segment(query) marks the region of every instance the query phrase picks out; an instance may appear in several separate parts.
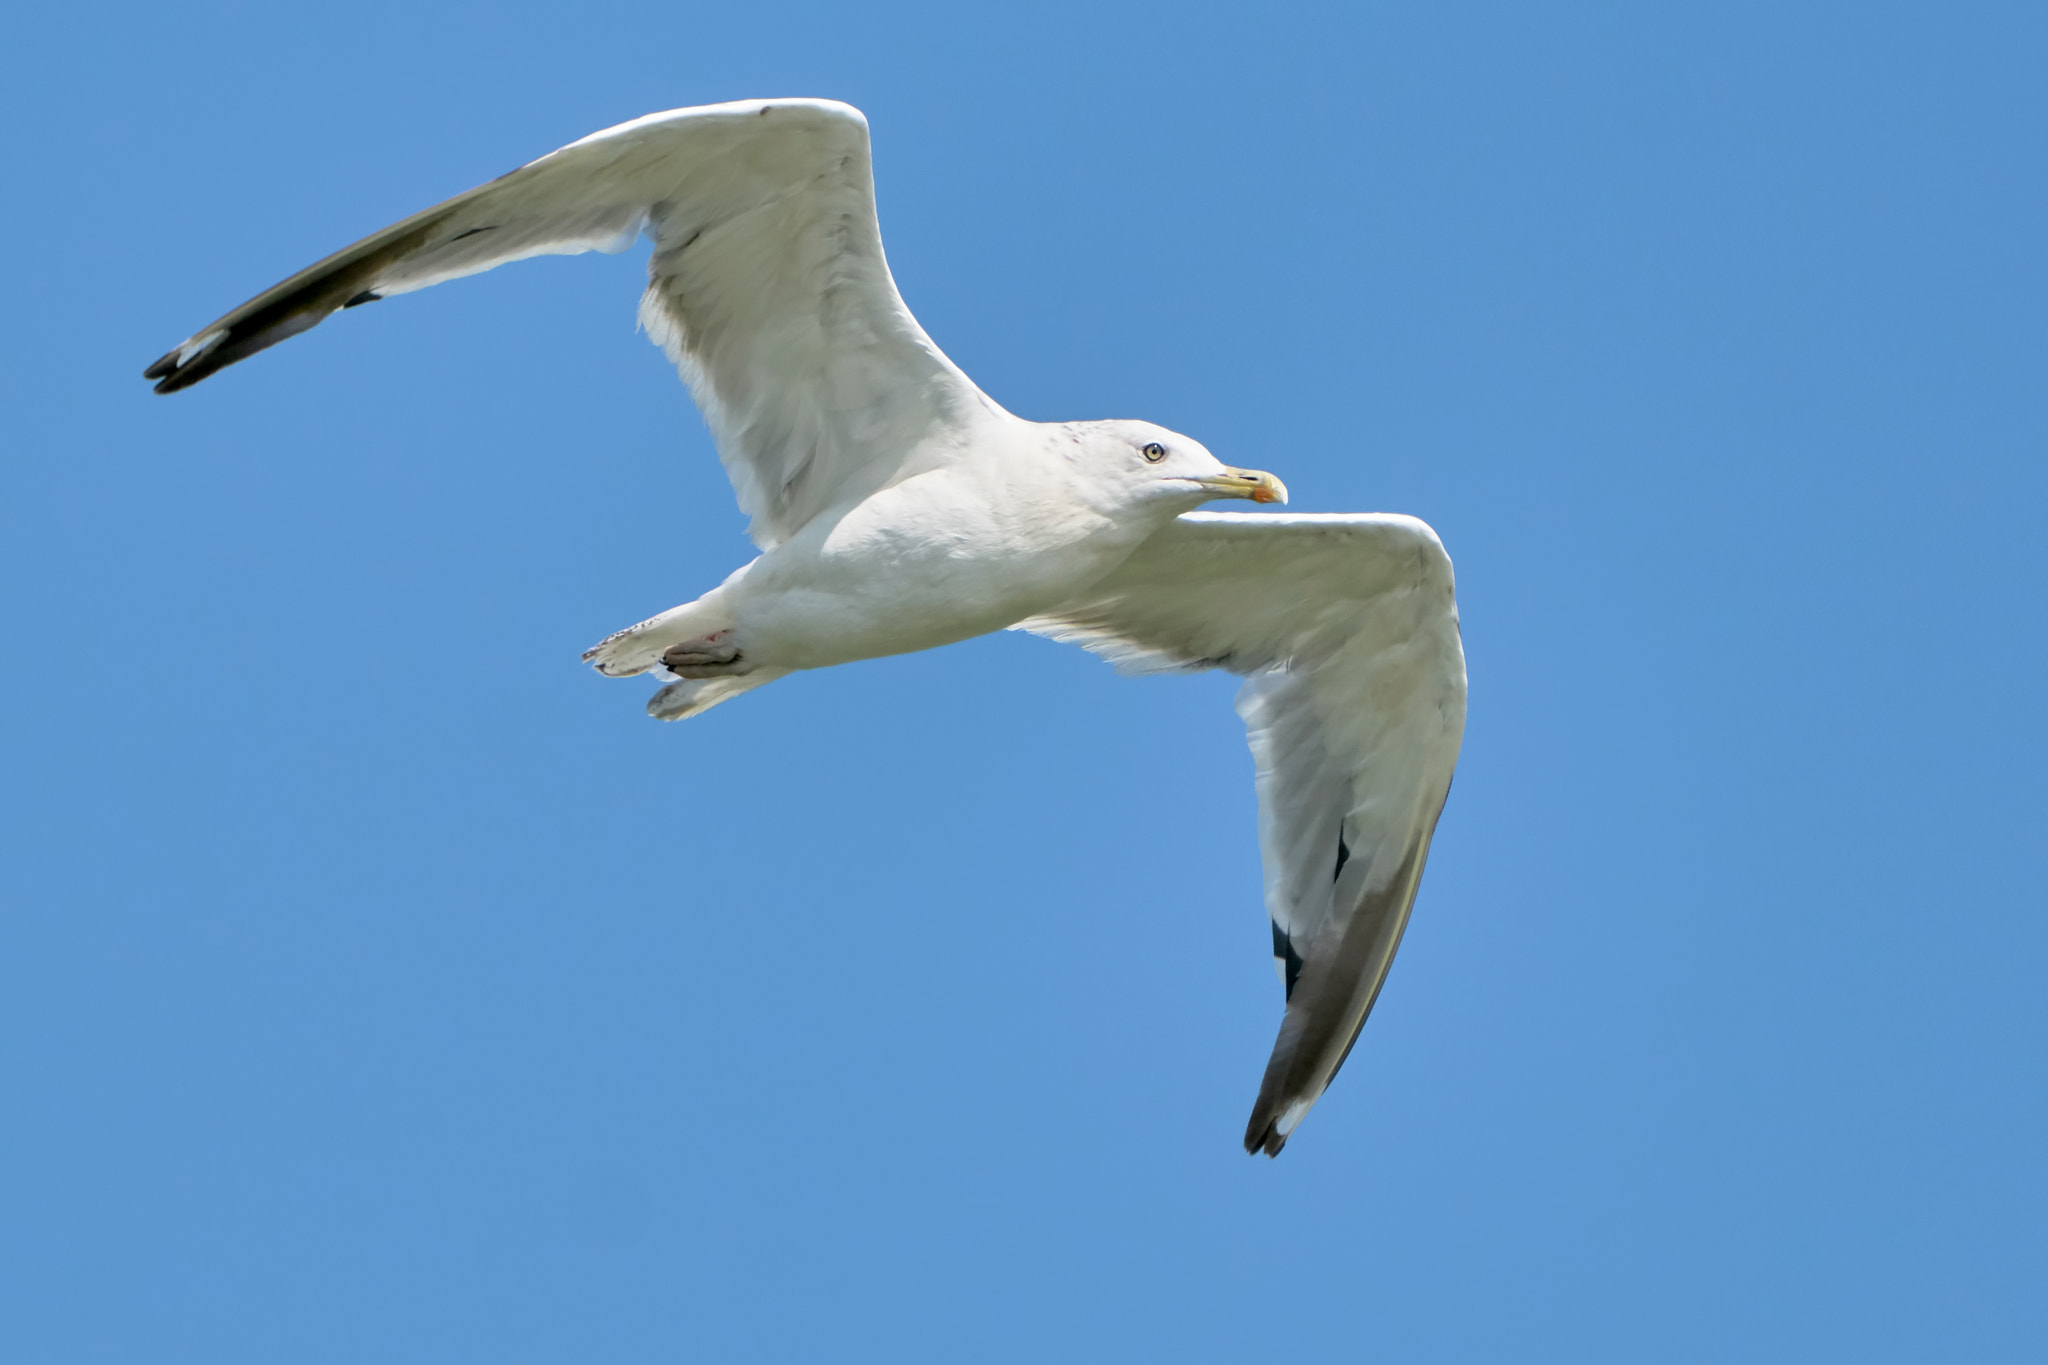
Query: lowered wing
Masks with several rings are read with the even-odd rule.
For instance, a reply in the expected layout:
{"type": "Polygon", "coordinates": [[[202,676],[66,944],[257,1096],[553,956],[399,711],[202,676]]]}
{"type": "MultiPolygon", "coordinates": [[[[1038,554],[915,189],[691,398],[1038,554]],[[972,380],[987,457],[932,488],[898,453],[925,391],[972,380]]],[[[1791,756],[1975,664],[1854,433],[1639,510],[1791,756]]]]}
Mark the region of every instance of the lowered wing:
{"type": "Polygon", "coordinates": [[[1020,628],[1087,647],[1132,672],[1226,669],[1247,677],[1237,701],[1255,759],[1266,899],[1287,1007],[1244,1140],[1247,1150],[1275,1155],[1342,1065],[1380,991],[1407,922],[1461,743],[1465,710],[1465,673],[1450,563],[1433,531],[1418,519],[1393,515],[1196,514],[1179,518],[1083,596],[1020,628]]]}

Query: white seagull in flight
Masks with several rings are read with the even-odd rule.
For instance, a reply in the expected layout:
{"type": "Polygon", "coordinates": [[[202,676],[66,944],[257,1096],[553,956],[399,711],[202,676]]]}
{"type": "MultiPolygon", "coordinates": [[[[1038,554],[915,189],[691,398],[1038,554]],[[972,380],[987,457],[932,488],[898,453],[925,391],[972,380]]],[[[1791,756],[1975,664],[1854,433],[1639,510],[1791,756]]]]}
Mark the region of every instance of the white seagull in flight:
{"type": "Polygon", "coordinates": [[[877,224],[866,119],[852,106],[824,100],[776,98],[656,113],[597,133],[377,233],[300,272],[206,327],[146,369],[160,394],[175,392],[346,309],[537,255],[622,251],[644,233],[654,242],[639,323],[680,369],[705,417],[761,554],[701,597],[609,637],[584,655],[602,674],[664,678],[647,709],[659,719],[685,719],[793,671],[930,648],[1008,627],[1077,643],[1134,672],[1224,669],[1246,678],[1237,699],[1255,761],[1266,903],[1286,1010],[1243,1141],[1275,1156],[1346,1058],[1382,986],[1409,916],[1461,742],[1467,691],[1450,562],[1432,529],[1407,515],[1202,514],[1193,509],[1216,498],[1285,503],[1286,488],[1273,474],[1225,466],[1189,437],[1140,421],[1029,422],[1004,411],[946,358],[905,307],[887,267],[877,224]]]}

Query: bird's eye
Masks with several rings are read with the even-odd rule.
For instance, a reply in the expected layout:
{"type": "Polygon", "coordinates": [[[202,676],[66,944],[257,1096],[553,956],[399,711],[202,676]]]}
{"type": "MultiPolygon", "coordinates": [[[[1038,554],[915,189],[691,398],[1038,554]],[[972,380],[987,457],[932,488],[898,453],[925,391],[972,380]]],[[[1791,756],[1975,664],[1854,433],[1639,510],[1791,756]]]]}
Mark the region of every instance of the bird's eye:
{"type": "Polygon", "coordinates": [[[1165,458],[1167,452],[1165,447],[1157,442],[1151,442],[1144,445],[1141,449],[1141,453],[1146,461],[1155,463],[1165,458]]]}

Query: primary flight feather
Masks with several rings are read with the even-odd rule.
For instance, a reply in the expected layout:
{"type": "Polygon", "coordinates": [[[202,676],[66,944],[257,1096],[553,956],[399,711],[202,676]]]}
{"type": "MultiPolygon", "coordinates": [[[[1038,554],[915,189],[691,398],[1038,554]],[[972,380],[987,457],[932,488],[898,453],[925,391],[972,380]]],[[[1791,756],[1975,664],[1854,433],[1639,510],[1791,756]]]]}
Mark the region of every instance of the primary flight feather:
{"type": "Polygon", "coordinates": [[[660,676],[649,712],[680,720],[793,671],[928,648],[1009,627],[1076,642],[1131,671],[1227,670],[1247,678],[1237,699],[1255,758],[1266,904],[1287,1008],[1245,1135],[1246,1149],[1276,1155],[1346,1058],[1382,986],[1408,918],[1463,736],[1465,676],[1449,558],[1427,525],[1399,515],[1232,515],[1193,510],[1213,498],[1286,502],[1275,475],[1224,466],[1194,440],[1139,421],[1031,423],[1002,410],[947,359],[905,308],[887,268],[875,214],[866,119],[835,101],[782,98],[657,113],[592,135],[386,229],[300,272],[197,333],[144,371],[160,393],[175,392],[344,310],[535,255],[623,250],[644,234],[654,242],[640,323],[679,368],[704,414],[761,554],[703,596],[607,638],[584,655],[603,674],[660,676]]]}

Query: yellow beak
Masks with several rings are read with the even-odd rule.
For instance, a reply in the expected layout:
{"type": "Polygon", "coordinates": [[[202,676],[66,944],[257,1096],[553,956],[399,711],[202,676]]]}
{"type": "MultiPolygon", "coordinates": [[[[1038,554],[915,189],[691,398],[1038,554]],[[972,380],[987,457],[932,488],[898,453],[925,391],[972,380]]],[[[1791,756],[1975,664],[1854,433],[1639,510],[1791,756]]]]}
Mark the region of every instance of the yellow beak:
{"type": "Polygon", "coordinates": [[[1194,480],[1214,498],[1244,498],[1259,503],[1286,503],[1288,499],[1287,489],[1279,478],[1269,472],[1226,467],[1220,475],[1194,480]]]}

